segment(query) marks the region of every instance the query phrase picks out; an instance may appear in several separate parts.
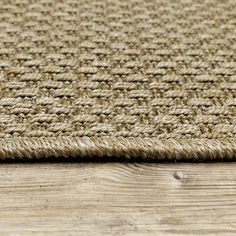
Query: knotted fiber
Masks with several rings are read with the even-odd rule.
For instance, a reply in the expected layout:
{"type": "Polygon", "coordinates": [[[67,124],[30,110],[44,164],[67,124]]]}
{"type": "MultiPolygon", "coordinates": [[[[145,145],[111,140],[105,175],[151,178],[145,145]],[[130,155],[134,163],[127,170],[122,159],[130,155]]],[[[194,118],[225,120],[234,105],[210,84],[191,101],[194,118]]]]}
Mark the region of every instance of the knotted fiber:
{"type": "Polygon", "coordinates": [[[153,160],[211,160],[216,159],[231,160],[236,158],[236,0],[69,0],[0,0],[0,159],[69,158],[88,160],[92,158],[100,160],[118,158],[153,160]]]}

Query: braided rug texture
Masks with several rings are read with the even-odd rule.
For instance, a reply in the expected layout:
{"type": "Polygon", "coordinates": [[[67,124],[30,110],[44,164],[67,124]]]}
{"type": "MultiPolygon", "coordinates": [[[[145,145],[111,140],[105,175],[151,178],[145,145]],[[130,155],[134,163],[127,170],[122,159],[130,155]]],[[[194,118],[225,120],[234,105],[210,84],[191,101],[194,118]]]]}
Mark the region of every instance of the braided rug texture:
{"type": "Polygon", "coordinates": [[[13,158],[12,159],[62,157],[94,158],[115,157],[153,159],[159,160],[214,159],[236,159],[236,0],[74,0],[0,0],[0,159],[13,158]]]}

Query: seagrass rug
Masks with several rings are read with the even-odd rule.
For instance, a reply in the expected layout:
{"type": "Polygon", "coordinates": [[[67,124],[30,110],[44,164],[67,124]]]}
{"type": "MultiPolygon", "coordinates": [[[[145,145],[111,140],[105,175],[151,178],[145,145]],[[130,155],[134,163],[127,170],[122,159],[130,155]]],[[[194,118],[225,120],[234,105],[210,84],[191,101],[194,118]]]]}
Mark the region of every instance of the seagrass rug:
{"type": "Polygon", "coordinates": [[[87,160],[93,158],[100,160],[108,157],[150,160],[193,160],[232,159],[236,158],[236,0],[74,0],[0,0],[0,159],[20,159],[70,157],[87,160]]]}

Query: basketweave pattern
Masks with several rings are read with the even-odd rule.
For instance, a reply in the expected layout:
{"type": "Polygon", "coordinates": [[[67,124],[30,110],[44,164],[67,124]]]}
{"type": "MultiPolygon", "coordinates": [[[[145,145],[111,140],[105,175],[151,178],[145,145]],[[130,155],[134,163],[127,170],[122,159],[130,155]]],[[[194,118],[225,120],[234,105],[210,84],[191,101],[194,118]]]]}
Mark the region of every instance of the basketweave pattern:
{"type": "Polygon", "coordinates": [[[146,137],[163,139],[178,138],[228,138],[236,136],[236,1],[200,0],[55,0],[0,0],[0,138],[17,137],[59,137],[63,136],[78,137],[146,137]]]}

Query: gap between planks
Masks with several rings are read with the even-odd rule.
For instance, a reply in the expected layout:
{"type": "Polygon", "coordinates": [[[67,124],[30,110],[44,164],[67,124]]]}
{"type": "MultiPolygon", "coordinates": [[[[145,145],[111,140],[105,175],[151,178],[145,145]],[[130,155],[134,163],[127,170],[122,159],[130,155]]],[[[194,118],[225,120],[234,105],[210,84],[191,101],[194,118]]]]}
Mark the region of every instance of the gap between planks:
{"type": "Polygon", "coordinates": [[[46,164],[0,164],[0,235],[25,235],[68,235],[72,236],[77,235],[198,235],[236,235],[236,163],[194,164],[145,164],[131,163],[127,164],[117,163],[63,163],[57,164],[50,163],[46,164]]]}

